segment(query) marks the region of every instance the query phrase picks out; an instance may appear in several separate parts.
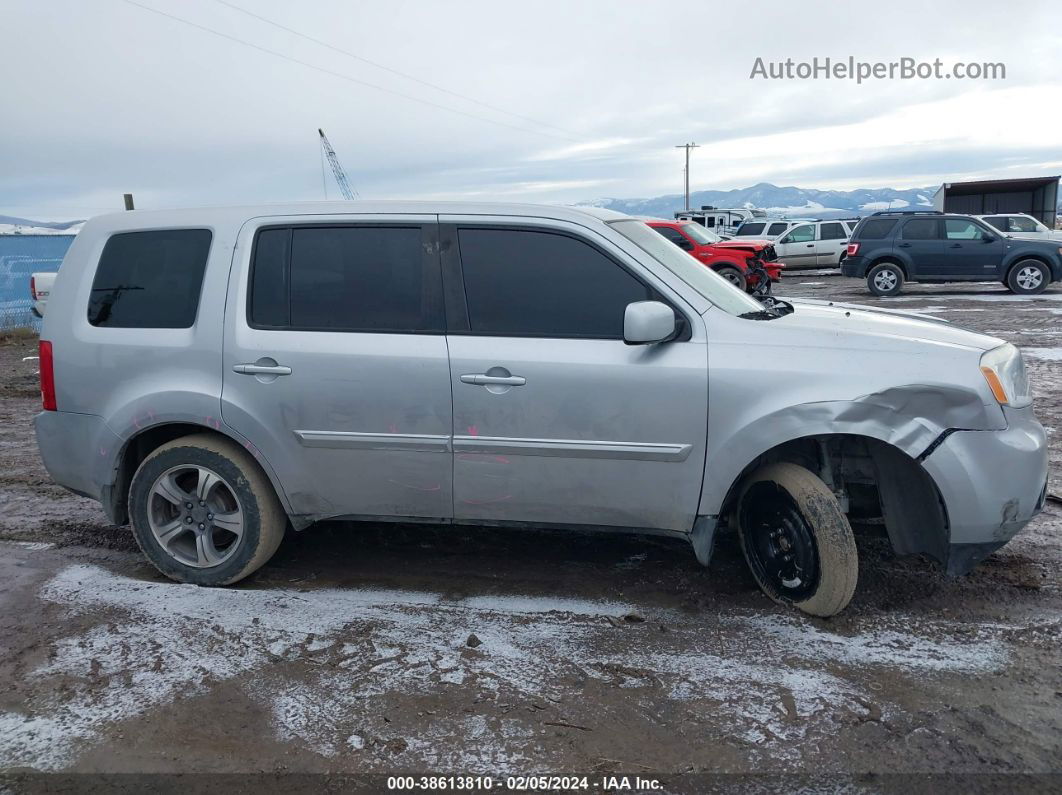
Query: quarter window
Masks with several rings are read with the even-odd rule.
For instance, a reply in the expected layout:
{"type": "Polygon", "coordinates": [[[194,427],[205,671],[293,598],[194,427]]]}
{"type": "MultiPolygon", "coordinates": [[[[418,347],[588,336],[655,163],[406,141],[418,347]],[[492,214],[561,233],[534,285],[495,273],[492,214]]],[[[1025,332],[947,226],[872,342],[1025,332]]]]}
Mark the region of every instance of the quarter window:
{"type": "Polygon", "coordinates": [[[858,228],[857,237],[862,240],[873,240],[884,239],[888,237],[896,224],[896,220],[892,219],[871,219],[863,221],[858,228]]]}
{"type": "Polygon", "coordinates": [[[154,231],[122,233],[111,236],[104,247],[94,278],[88,306],[88,320],[93,326],[124,328],[190,328],[195,322],[212,233],[204,229],[174,229],[154,231]]]}
{"type": "Polygon", "coordinates": [[[251,324],[259,327],[316,330],[406,333],[442,331],[441,276],[435,260],[425,254],[421,226],[342,226],[320,227],[269,228],[261,231],[256,239],[249,300],[251,324]]]}
{"type": "Polygon", "coordinates": [[[622,339],[625,307],[632,302],[648,300],[652,294],[648,287],[605,254],[582,240],[556,233],[526,230],[465,228],[458,231],[470,330],[479,335],[622,339]]]}

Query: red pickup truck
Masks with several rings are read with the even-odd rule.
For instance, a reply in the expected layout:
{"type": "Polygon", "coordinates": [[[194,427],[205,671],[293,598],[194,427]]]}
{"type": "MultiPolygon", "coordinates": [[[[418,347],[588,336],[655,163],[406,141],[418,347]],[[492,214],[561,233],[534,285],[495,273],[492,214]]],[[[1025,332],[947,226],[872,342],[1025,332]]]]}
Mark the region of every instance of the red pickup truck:
{"type": "Polygon", "coordinates": [[[694,221],[672,221],[651,219],[646,221],[649,226],[741,289],[751,291],[757,284],[757,275],[749,273],[749,269],[755,260],[759,260],[773,283],[781,279],[781,270],[785,265],[778,261],[772,241],[755,239],[725,240],[694,221]]]}

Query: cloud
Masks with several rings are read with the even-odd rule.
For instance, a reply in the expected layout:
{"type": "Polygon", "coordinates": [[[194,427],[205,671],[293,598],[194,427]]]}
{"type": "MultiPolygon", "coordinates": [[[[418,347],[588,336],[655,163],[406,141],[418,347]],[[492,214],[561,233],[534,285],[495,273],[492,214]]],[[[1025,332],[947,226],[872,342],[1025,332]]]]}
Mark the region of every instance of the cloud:
{"type": "Polygon", "coordinates": [[[691,169],[695,188],[732,188],[757,182],[800,180],[806,187],[853,187],[862,179],[899,186],[977,175],[1041,174],[1041,164],[1056,162],[1061,103],[1057,75],[1042,65],[1055,62],[1061,43],[1051,3],[1022,4],[1019,35],[1013,35],[1015,11],[990,0],[889,9],[814,0],[795,6],[783,0],[727,8],[726,13],[662,13],[657,7],[592,0],[576,3],[548,0],[529,6],[470,0],[444,4],[410,0],[385,5],[324,0],[304,7],[273,0],[234,0],[266,18],[454,93],[446,93],[300,38],[211,0],[137,0],[145,5],[220,32],[221,37],[124,3],[9,3],[0,32],[0,69],[5,76],[0,144],[0,211],[49,219],[89,214],[97,207],[119,208],[122,192],[133,191],[142,207],[312,199],[338,194],[321,167],[316,128],[325,127],[353,184],[365,198],[467,196],[570,202],[600,195],[639,196],[680,190],[683,156],[673,145],[696,139],[691,169]],[[750,81],[754,59],[849,57],[868,60],[923,59],[1005,62],[1007,81],[750,81]],[[903,26],[903,37],[869,37],[868,30],[903,26]]]}

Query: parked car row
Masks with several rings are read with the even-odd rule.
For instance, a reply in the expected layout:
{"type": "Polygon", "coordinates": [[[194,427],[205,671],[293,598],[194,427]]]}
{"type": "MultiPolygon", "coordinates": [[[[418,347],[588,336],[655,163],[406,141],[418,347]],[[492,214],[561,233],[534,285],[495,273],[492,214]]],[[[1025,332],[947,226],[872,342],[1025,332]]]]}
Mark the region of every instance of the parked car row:
{"type": "Polygon", "coordinates": [[[695,222],[679,220],[673,221],[645,219],[649,226],[740,289],[751,292],[760,286],[761,276],[756,272],[761,265],[772,282],[781,279],[781,269],[785,266],[778,261],[775,248],[769,240],[724,240],[695,222]]]}

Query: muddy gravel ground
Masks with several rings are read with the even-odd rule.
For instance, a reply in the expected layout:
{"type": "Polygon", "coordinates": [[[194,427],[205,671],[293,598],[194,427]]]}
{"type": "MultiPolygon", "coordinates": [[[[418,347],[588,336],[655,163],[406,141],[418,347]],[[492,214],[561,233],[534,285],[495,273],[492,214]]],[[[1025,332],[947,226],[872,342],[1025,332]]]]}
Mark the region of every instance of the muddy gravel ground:
{"type": "MultiPolygon", "coordinates": [[[[860,534],[860,584],[850,609],[833,620],[812,620],[769,602],[752,584],[733,537],[720,538],[710,570],[701,569],[685,543],[654,538],[392,525],[322,525],[287,538],[272,563],[236,588],[210,590],[170,583],[143,561],[127,528],[109,526],[98,505],[54,486],[39,461],[30,423],[38,405],[33,339],[8,338],[0,346],[0,765],[0,790],[118,786],[119,779],[79,774],[240,773],[237,781],[294,785],[293,773],[355,774],[351,782],[384,788],[383,773],[486,774],[501,788],[507,774],[579,774],[600,790],[613,772],[656,779],[670,792],[745,784],[791,789],[807,779],[861,791],[910,788],[921,779],[896,773],[965,774],[964,787],[1003,787],[1047,790],[1062,787],[1062,505],[1051,502],[1020,536],[964,578],[948,579],[928,559],[895,559],[879,534],[860,534]],[[721,774],[770,774],[767,780],[721,774]]],[[[1024,348],[1051,448],[1050,492],[1062,493],[1062,288],[1031,299],[1012,296],[996,285],[948,286],[912,285],[897,299],[873,299],[859,282],[830,275],[794,274],[780,294],[853,301],[930,314],[1009,340],[1024,348]]]]}

